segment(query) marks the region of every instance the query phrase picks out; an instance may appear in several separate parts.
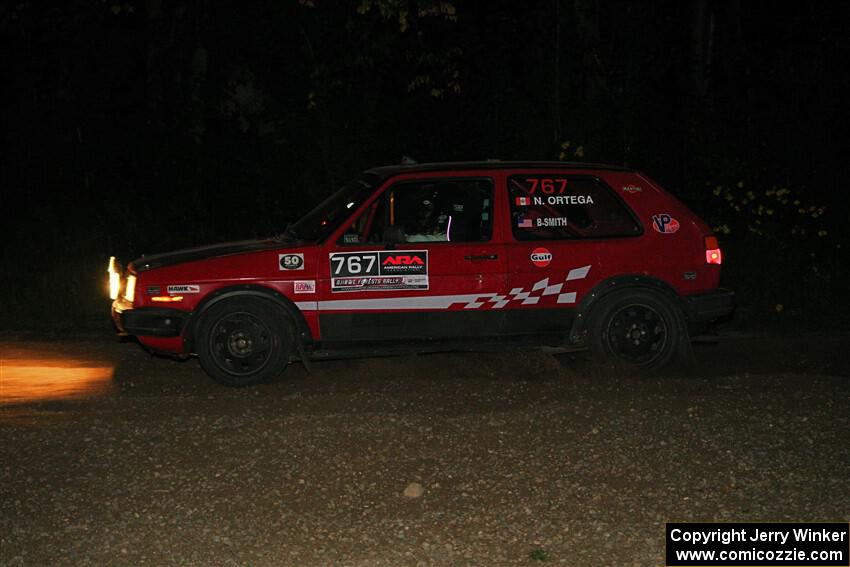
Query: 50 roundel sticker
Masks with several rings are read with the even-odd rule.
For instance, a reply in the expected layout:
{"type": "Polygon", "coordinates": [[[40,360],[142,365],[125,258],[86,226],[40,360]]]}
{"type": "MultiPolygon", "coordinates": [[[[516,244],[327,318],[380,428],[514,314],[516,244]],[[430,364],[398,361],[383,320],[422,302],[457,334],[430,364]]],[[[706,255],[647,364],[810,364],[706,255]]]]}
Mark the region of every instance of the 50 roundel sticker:
{"type": "Polygon", "coordinates": [[[530,256],[531,262],[537,267],[544,267],[548,266],[551,262],[553,256],[547,248],[542,247],[538,247],[533,250],[530,256]]]}
{"type": "Polygon", "coordinates": [[[304,253],[292,253],[290,254],[279,254],[279,268],[281,271],[286,270],[302,270],[304,267],[304,253]]]}

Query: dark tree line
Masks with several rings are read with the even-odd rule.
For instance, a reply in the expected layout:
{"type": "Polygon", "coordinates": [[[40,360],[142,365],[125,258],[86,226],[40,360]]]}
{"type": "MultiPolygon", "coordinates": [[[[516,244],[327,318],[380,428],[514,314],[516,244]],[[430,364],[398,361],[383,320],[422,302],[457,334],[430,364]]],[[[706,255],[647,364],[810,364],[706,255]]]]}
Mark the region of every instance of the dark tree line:
{"type": "MultiPolygon", "coordinates": [[[[348,177],[369,166],[398,162],[404,154],[421,161],[492,158],[596,161],[628,164],[655,176],[711,221],[737,226],[726,240],[735,249],[761,229],[728,208],[743,200],[718,200],[740,184],[742,193],[790,187],[809,205],[827,205],[821,220],[830,242],[847,243],[847,194],[839,183],[847,89],[848,9],[841,2],[782,9],[767,1],[655,0],[442,1],[436,0],[259,0],[35,1],[5,3],[0,9],[3,50],[3,219],[11,234],[3,245],[4,322],[22,317],[56,293],[57,281],[63,281],[68,321],[97,316],[101,266],[110,253],[124,256],[193,244],[269,234],[310,207],[348,177]]],[[[822,270],[832,270],[826,289],[838,285],[838,252],[816,241],[822,270]]],[[[805,261],[811,244],[794,251],[805,261]]]]}

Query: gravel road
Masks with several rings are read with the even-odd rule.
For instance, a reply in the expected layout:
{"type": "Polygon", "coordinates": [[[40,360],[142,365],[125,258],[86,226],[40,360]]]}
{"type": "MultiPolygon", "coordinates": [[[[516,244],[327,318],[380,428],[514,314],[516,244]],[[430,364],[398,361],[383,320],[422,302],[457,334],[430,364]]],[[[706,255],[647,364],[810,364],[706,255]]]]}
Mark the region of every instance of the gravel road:
{"type": "Polygon", "coordinates": [[[118,344],[109,336],[70,340],[2,339],[3,376],[0,385],[0,565],[143,565],[358,566],[663,565],[665,521],[850,521],[850,363],[845,351],[850,337],[844,334],[791,337],[734,337],[696,347],[697,367],[688,373],[643,380],[606,374],[591,367],[581,355],[515,354],[447,354],[319,363],[311,375],[293,365],[278,382],[244,390],[223,389],[206,378],[195,361],[183,363],[150,357],[134,344],[118,344]]]}

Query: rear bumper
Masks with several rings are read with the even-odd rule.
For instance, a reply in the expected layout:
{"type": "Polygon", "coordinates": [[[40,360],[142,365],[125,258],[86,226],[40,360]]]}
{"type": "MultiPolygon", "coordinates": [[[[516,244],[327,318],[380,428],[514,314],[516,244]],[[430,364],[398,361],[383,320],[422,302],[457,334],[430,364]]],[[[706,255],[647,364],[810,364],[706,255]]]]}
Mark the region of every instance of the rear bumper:
{"type": "Polygon", "coordinates": [[[149,307],[133,308],[121,300],[115,300],[112,305],[112,319],[120,335],[150,336],[155,337],[175,337],[180,336],[189,317],[190,313],[174,309],[149,307]]]}
{"type": "Polygon", "coordinates": [[[693,325],[704,325],[730,315],[735,309],[736,303],[735,294],[731,290],[723,289],[719,289],[711,292],[683,297],[684,302],[685,312],[689,322],[693,325]]]}

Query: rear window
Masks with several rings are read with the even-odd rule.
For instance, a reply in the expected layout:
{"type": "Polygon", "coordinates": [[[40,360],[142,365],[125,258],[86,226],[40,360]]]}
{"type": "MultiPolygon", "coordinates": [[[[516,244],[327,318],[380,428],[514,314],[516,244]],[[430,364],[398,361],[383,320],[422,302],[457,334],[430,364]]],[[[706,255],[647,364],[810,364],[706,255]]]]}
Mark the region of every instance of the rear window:
{"type": "Polygon", "coordinates": [[[633,236],[641,233],[642,229],[632,213],[604,182],[594,177],[552,175],[548,174],[525,174],[509,176],[508,181],[512,228],[515,239],[523,241],[620,237],[633,236]]]}

